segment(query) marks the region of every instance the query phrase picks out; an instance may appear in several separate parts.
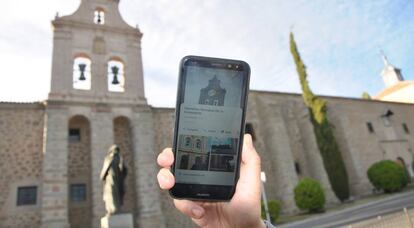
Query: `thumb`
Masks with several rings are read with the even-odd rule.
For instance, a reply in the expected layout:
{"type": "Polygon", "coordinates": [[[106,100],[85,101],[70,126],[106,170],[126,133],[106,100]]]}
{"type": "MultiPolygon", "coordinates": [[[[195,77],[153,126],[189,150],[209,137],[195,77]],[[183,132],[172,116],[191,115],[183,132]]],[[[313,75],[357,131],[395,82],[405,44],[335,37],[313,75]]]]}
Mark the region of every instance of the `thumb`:
{"type": "Polygon", "coordinates": [[[242,152],[242,160],[240,168],[240,177],[237,186],[237,191],[243,191],[250,192],[256,196],[257,194],[260,198],[260,177],[261,165],[260,158],[255,149],[252,140],[251,135],[247,134],[244,136],[244,140],[242,152]]]}

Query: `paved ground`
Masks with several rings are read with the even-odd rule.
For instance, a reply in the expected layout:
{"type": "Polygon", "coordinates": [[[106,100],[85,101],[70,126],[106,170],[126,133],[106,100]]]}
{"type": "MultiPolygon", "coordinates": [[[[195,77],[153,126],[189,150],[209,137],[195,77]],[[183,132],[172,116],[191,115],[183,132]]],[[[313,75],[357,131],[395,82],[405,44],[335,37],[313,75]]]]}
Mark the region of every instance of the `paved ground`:
{"type": "Polygon", "coordinates": [[[371,218],[376,217],[379,215],[383,215],[398,211],[402,211],[404,207],[409,208],[414,208],[414,190],[409,192],[403,193],[373,202],[344,209],[340,211],[330,213],[296,222],[285,224],[278,226],[278,228],[290,228],[331,227],[339,227],[371,218]]]}

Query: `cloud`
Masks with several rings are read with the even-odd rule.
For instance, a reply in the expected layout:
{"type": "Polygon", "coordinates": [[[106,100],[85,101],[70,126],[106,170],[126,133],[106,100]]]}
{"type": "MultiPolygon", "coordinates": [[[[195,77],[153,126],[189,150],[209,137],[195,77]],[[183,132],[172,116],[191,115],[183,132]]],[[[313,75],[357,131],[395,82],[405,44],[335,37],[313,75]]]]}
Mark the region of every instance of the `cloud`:
{"type": "MultiPolygon", "coordinates": [[[[243,0],[235,1],[213,0],[206,1],[170,0],[122,0],[120,4],[121,13],[128,23],[132,25],[138,24],[144,35],[142,42],[142,52],[145,76],[145,90],[150,104],[157,106],[174,106],[179,61],[184,56],[189,54],[241,59],[248,62],[252,67],[251,89],[293,92],[301,92],[298,79],[289,49],[288,33],[293,30],[302,56],[308,68],[309,80],[315,93],[331,95],[359,97],[362,92],[377,93],[384,87],[379,74],[383,66],[379,54],[380,48],[386,52],[391,62],[402,69],[406,79],[414,80],[414,48],[411,37],[414,31],[413,17],[414,3],[408,0],[348,1],[307,1],[303,0],[287,1],[259,0],[255,1],[243,0]]],[[[0,62],[8,66],[0,76],[0,80],[8,82],[10,88],[19,91],[20,83],[30,75],[30,79],[37,78],[36,88],[31,89],[27,99],[45,99],[45,86],[50,79],[51,49],[52,35],[49,22],[57,10],[62,15],[73,13],[80,1],[54,0],[44,0],[41,6],[38,1],[20,0],[4,0],[5,13],[0,16],[0,29],[7,32],[0,34],[0,62]],[[26,67],[18,67],[33,58],[37,60],[26,67]],[[4,75],[14,75],[12,80],[4,75]]],[[[0,91],[0,100],[24,96],[19,92],[7,91],[0,91]]]]}

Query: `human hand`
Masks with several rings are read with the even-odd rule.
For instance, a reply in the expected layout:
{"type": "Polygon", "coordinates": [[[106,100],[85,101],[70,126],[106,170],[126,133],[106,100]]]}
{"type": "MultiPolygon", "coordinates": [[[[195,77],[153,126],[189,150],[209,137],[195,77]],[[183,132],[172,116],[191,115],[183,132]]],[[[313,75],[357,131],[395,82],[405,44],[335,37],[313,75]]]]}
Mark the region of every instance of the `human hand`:
{"type": "MultiPolygon", "coordinates": [[[[250,227],[248,228],[265,227],[265,225],[261,218],[261,203],[260,162],[260,158],[253,145],[251,136],[246,133],[244,140],[240,170],[240,176],[237,184],[235,193],[230,202],[202,202],[186,200],[180,200],[174,199],[174,205],[180,212],[190,217],[199,226],[205,228],[250,227]]],[[[158,182],[161,189],[168,190],[172,188],[175,183],[175,179],[173,175],[169,170],[174,161],[174,156],[171,148],[167,148],[157,157],[157,163],[162,167],[157,176],[158,182]]]]}

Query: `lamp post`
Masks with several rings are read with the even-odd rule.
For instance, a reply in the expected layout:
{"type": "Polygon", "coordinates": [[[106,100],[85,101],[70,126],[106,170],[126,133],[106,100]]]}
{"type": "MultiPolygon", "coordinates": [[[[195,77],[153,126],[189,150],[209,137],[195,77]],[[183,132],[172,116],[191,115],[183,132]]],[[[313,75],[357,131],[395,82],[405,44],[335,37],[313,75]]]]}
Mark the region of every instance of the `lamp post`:
{"type": "Polygon", "coordinates": [[[265,210],[266,216],[266,220],[270,222],[271,222],[270,217],[269,211],[268,208],[268,204],[265,190],[264,185],[264,184],[266,181],[266,177],[265,172],[262,171],[261,174],[261,188],[262,198],[265,210]]]}

